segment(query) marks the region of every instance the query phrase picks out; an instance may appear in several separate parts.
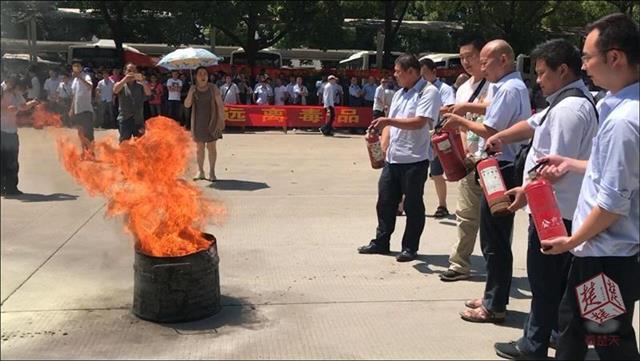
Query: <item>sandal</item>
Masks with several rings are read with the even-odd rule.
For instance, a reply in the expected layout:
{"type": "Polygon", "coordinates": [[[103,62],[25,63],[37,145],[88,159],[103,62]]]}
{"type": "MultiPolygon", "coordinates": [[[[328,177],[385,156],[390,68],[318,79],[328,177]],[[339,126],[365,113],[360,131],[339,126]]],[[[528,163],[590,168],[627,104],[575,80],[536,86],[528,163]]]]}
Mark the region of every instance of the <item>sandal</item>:
{"type": "Polygon", "coordinates": [[[471,309],[460,313],[461,318],[466,321],[476,323],[504,323],[506,316],[506,312],[492,312],[488,310],[483,306],[481,306],[475,309],[471,309]]]}
{"type": "Polygon", "coordinates": [[[434,214],[434,218],[443,218],[449,216],[450,214],[448,210],[445,206],[439,206],[434,214]]]}
{"type": "Polygon", "coordinates": [[[483,300],[482,298],[475,298],[477,299],[467,300],[464,304],[467,308],[474,309],[478,308],[482,306],[483,300]]]}

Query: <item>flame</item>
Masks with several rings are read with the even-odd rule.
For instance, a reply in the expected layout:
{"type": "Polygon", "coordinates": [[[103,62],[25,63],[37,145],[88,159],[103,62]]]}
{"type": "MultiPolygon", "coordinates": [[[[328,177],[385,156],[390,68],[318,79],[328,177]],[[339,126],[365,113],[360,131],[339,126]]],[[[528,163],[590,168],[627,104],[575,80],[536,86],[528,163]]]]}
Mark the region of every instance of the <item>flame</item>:
{"type": "Polygon", "coordinates": [[[147,120],[145,135],[119,144],[113,138],[104,138],[94,143],[91,157],[87,157],[67,138],[60,137],[57,142],[58,150],[65,169],[92,195],[101,195],[108,200],[107,216],[124,215],[126,230],[134,235],[138,251],[152,256],[165,257],[181,256],[207,249],[211,244],[201,233],[209,220],[222,221],[226,215],[226,208],[219,202],[203,198],[202,191],[192,183],[180,178],[187,169],[187,163],[193,152],[191,135],[170,118],[159,116],[147,120]]]}
{"type": "Polygon", "coordinates": [[[37,129],[41,129],[47,126],[62,127],[62,122],[61,115],[47,110],[47,106],[44,102],[35,106],[33,112],[29,115],[20,116],[17,118],[18,122],[18,125],[25,126],[32,126],[37,129]]]}

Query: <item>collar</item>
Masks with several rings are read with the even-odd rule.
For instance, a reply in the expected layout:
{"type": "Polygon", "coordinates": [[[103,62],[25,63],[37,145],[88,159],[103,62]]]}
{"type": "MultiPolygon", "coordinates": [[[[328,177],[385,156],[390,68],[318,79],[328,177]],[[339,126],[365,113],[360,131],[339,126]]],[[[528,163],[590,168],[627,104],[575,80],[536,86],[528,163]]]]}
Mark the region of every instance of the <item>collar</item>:
{"type": "Polygon", "coordinates": [[[640,82],[635,82],[614,94],[609,91],[602,101],[606,104],[608,108],[614,110],[624,99],[639,100],[640,86],[640,82]]]}
{"type": "Polygon", "coordinates": [[[511,72],[505,75],[500,79],[496,82],[494,84],[499,87],[507,81],[511,79],[522,79],[519,72],[514,70],[514,71],[511,72]]]}
{"type": "Polygon", "coordinates": [[[432,83],[436,88],[440,89],[440,88],[442,84],[441,80],[437,78],[436,78],[434,82],[432,83]]]}
{"type": "Polygon", "coordinates": [[[566,85],[550,95],[545,98],[548,103],[551,104],[558,96],[561,92],[567,89],[574,88],[576,88],[584,92],[584,91],[588,91],[584,82],[582,79],[579,79],[566,85]]]}
{"type": "Polygon", "coordinates": [[[426,82],[421,76],[412,87],[407,89],[408,88],[402,88],[403,93],[408,93],[412,91],[419,92],[424,86],[426,82]]]}

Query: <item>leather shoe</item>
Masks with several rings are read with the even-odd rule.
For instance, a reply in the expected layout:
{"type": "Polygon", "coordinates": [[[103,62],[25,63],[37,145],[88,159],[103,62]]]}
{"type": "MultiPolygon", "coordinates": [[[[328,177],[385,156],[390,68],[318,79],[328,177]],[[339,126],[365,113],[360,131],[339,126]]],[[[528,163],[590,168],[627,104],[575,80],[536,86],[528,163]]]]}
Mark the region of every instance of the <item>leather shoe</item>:
{"type": "Polygon", "coordinates": [[[399,254],[397,255],[396,260],[399,262],[406,262],[411,261],[415,259],[417,255],[416,253],[409,250],[404,250],[399,254]]]}
{"type": "Polygon", "coordinates": [[[358,252],[361,254],[387,254],[390,252],[389,248],[384,248],[380,246],[373,241],[371,241],[369,245],[362,246],[358,248],[358,252]]]}

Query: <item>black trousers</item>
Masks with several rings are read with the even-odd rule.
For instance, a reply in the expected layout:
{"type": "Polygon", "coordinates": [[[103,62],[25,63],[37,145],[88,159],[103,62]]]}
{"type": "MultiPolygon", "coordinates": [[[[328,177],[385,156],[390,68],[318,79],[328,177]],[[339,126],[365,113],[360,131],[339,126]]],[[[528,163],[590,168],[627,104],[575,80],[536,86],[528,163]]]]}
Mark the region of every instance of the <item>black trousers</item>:
{"type": "Polygon", "coordinates": [[[384,248],[389,248],[390,238],[395,229],[398,206],[404,194],[405,195],[404,206],[406,217],[406,226],[402,241],[402,249],[414,252],[418,251],[420,239],[425,223],[425,209],[423,199],[424,187],[427,177],[429,160],[407,164],[392,164],[386,163],[379,178],[378,191],[378,198],[376,207],[378,220],[378,225],[374,242],[384,248]]]}
{"type": "Polygon", "coordinates": [[[181,110],[182,102],[178,100],[168,100],[167,105],[168,109],[167,110],[169,116],[177,122],[182,125],[182,118],[181,110]]]}
{"type": "MultiPolygon", "coordinates": [[[[552,332],[558,330],[558,309],[566,287],[567,277],[572,256],[570,252],[557,255],[545,255],[540,251],[541,245],[534,223],[533,218],[529,215],[529,231],[527,257],[527,274],[532,294],[530,312],[524,324],[524,335],[518,342],[518,347],[524,352],[546,357],[552,332]]],[[[572,221],[563,219],[566,228],[570,235],[572,221]]]]}
{"type": "Polygon", "coordinates": [[[0,132],[1,134],[0,150],[1,158],[1,186],[3,191],[13,191],[17,190],[19,165],[18,161],[19,143],[19,139],[17,133],[0,132]]]}
{"type": "Polygon", "coordinates": [[[600,360],[639,360],[640,356],[632,323],[634,311],[634,304],[640,297],[640,254],[628,257],[573,257],[569,273],[566,290],[562,299],[559,311],[559,329],[560,335],[556,358],[565,360],[576,359],[584,359],[587,351],[587,344],[593,342],[600,360]],[[627,312],[605,322],[600,326],[596,323],[582,318],[576,292],[576,287],[597,275],[601,272],[618,284],[623,302],[627,312]]]}
{"type": "Polygon", "coordinates": [[[326,112],[326,123],[321,127],[321,131],[326,134],[326,133],[330,133],[334,130],[332,126],[335,119],[335,113],[336,115],[335,107],[331,106],[325,108],[326,112]]]}
{"type": "MultiPolygon", "coordinates": [[[[495,216],[491,214],[489,206],[483,193],[481,198],[480,217],[480,240],[482,252],[486,262],[487,275],[484,296],[483,304],[486,309],[493,312],[504,312],[508,303],[512,276],[512,269],[513,257],[511,249],[511,238],[513,226],[514,214],[495,216]]],[[[507,189],[515,187],[514,168],[511,163],[500,161],[501,172],[507,189]]]]}

